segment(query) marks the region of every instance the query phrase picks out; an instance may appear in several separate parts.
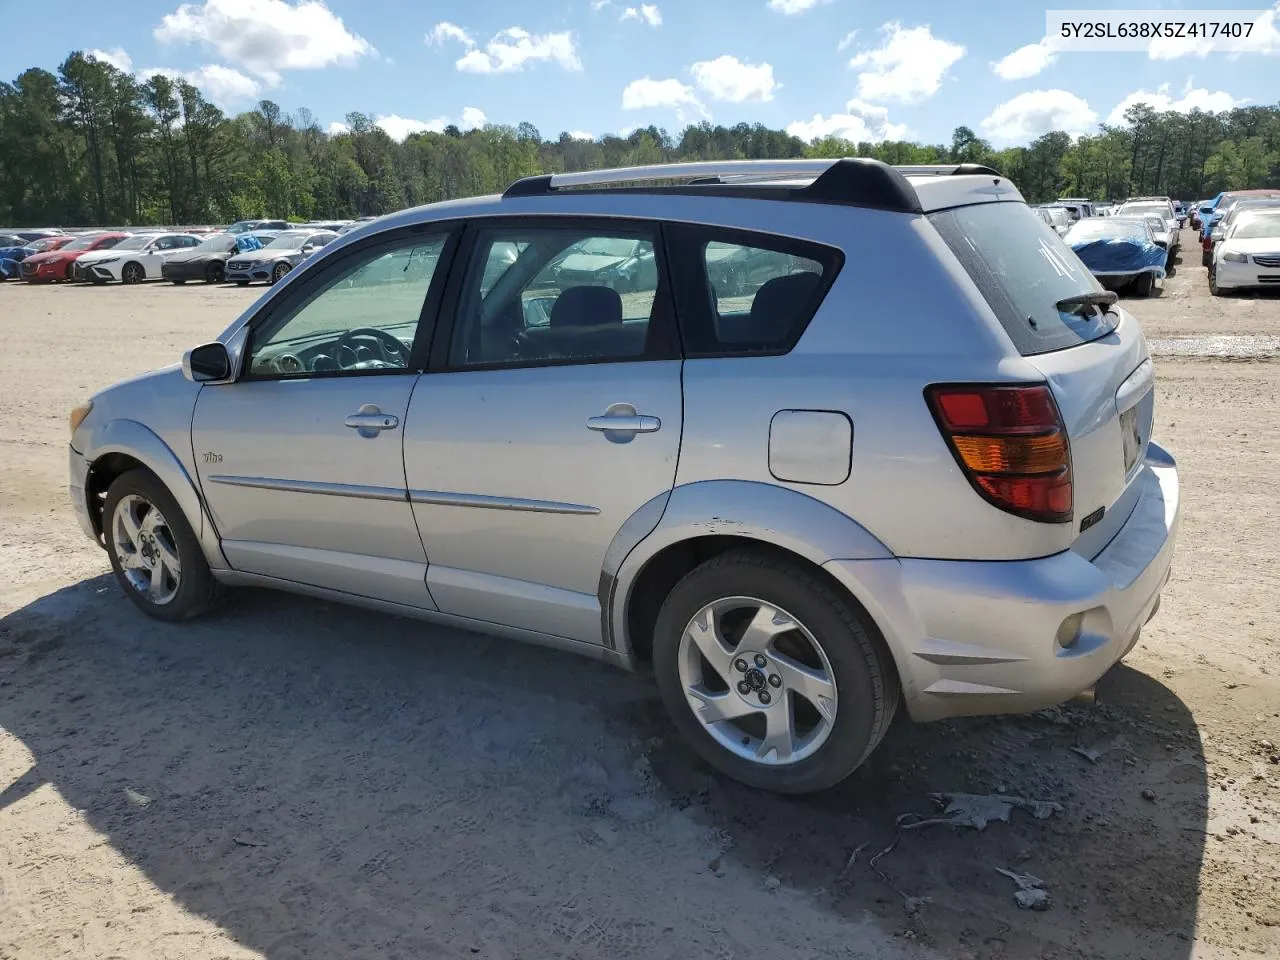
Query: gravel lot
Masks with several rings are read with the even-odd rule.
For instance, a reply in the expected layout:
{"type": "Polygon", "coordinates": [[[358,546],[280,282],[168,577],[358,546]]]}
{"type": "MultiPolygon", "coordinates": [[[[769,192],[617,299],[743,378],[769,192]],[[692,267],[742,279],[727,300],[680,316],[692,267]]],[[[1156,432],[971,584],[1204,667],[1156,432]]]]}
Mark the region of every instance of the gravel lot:
{"type": "Polygon", "coordinates": [[[1274,428],[1280,403],[1280,298],[1212,299],[1189,231],[1190,256],[1159,298],[1129,301],[1160,356],[1157,436],[1180,458],[1186,495],[1179,552],[1162,610],[1127,663],[1104,678],[1096,707],[1066,707],[1029,717],[896,726],[872,761],[843,787],[803,801],[761,795],[714,776],[673,738],[649,681],[565,655],[279,594],[238,592],[214,617],[177,628],[146,621],[117,590],[102,552],[82,538],[66,499],[66,412],[100,386],[177,359],[185,347],[217,334],[260,290],[197,286],[0,288],[6,343],[0,354],[0,923],[0,958],[121,957],[125,958],[732,957],[777,950],[790,957],[1196,958],[1280,956],[1280,551],[1280,449],[1274,428]],[[931,792],[1001,792],[1062,803],[1062,812],[1041,821],[1019,811],[979,833],[939,827],[903,833],[889,854],[899,814],[932,814],[931,792]],[[1020,910],[1001,867],[1044,879],[1054,902],[1046,913],[1020,910]]]}

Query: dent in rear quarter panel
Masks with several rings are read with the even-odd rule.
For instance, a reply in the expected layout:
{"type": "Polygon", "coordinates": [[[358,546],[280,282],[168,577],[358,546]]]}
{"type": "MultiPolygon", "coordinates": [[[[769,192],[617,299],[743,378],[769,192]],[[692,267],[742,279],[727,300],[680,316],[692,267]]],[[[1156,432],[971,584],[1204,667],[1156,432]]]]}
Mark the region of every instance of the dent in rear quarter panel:
{"type": "MultiPolygon", "coordinates": [[[[785,356],[690,359],[684,365],[685,422],[676,486],[716,479],[750,480],[794,489],[838,509],[867,529],[896,555],[954,559],[1023,559],[1056,553],[1070,545],[1070,529],[1016,518],[982,501],[960,472],[924,401],[923,388],[933,382],[1039,382],[1044,376],[1014,352],[996,317],[925,218],[875,213],[876,233],[864,228],[872,213],[844,210],[845,224],[838,244],[846,254],[845,266],[795,349],[785,356]],[[850,477],[838,486],[778,481],[769,470],[769,426],[774,415],[784,409],[843,411],[854,422],[850,477]]],[[[814,230],[812,239],[829,242],[834,239],[830,231],[814,230]]]]}

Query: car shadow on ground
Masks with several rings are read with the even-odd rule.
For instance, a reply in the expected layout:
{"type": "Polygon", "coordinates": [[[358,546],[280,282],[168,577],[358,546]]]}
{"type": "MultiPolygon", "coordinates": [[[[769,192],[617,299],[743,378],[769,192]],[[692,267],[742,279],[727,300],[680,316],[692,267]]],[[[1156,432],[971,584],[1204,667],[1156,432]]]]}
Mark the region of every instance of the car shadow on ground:
{"type": "Polygon", "coordinates": [[[1196,724],[1186,707],[1158,681],[1122,666],[1107,676],[1095,707],[1064,707],[1025,717],[895,725],[875,756],[845,785],[811,798],[763,795],[714,774],[674,737],[648,680],[569,655],[294,597],[242,590],[211,618],[174,627],[140,616],[106,576],[40,598],[0,620],[0,724],[36,758],[29,772],[0,788],[0,812],[49,784],[157,887],[269,958],[333,956],[700,956],[707,952],[669,939],[707,928],[698,903],[717,903],[727,924],[742,890],[794,892],[848,928],[851,948],[867,922],[886,935],[956,957],[1189,957],[1208,804],[1205,765],[1196,724]],[[899,831],[898,824],[937,814],[939,792],[1012,795],[1062,805],[1046,820],[1018,810],[980,831],[943,825],[899,831]],[[1045,913],[1015,905],[1015,883],[996,868],[1040,878],[1053,902],[1045,913]]]}

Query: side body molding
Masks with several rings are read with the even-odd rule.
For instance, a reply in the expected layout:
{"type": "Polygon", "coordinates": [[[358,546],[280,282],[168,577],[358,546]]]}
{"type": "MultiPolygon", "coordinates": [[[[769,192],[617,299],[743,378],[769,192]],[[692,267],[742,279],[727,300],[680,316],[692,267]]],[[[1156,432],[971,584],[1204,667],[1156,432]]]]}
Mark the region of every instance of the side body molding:
{"type": "Polygon", "coordinates": [[[140,422],[124,419],[114,419],[94,430],[88,439],[82,455],[91,464],[106,454],[120,453],[134,458],[156,474],[176,500],[197,537],[211,569],[216,570],[227,569],[228,565],[221,551],[217,534],[203,504],[196,482],[177,456],[161,438],[140,422]]]}
{"type": "Polygon", "coordinates": [[[820,566],[831,560],[895,560],[891,552],[874,535],[844,514],[804,493],[779,485],[751,481],[715,480],[682,485],[642,506],[621,529],[607,551],[601,576],[600,593],[605,642],[624,665],[634,666],[634,645],[627,628],[627,610],[635,582],[648,563],[666,548],[683,541],[716,535],[748,538],[788,550],[820,566]],[[660,511],[661,518],[654,527],[653,520],[660,511]]]}

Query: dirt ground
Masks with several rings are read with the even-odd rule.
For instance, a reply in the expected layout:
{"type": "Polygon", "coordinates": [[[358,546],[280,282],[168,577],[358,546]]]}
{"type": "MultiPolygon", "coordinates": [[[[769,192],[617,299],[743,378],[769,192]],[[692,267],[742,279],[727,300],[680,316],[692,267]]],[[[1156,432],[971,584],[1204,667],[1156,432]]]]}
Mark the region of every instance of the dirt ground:
{"type": "MultiPolygon", "coordinates": [[[[238,592],[213,617],[175,628],[144,620],[110,579],[105,554],[81,536],[66,496],[66,411],[112,381],[179,359],[182,349],[217,334],[259,291],[193,286],[31,288],[5,283],[0,292],[0,754],[0,958],[551,958],[907,957],[1178,960],[1280,956],[1280,508],[1279,362],[1158,358],[1158,437],[1179,457],[1186,500],[1178,555],[1162,609],[1128,661],[1103,679],[1095,707],[1069,706],[1026,717],[896,726],[872,760],[841,788],[806,800],[761,795],[710,773],[673,736],[649,680],[566,655],[284,595],[238,592]],[[931,792],[1008,793],[1063,805],[1047,820],[1019,812],[981,832],[940,827],[896,833],[897,816],[935,812],[931,792]],[[1043,879],[1053,899],[1047,912],[1020,910],[1002,868],[1043,879]]],[[[1195,249],[1159,298],[1126,301],[1153,339],[1280,333],[1280,298],[1212,299],[1195,249]]]]}

